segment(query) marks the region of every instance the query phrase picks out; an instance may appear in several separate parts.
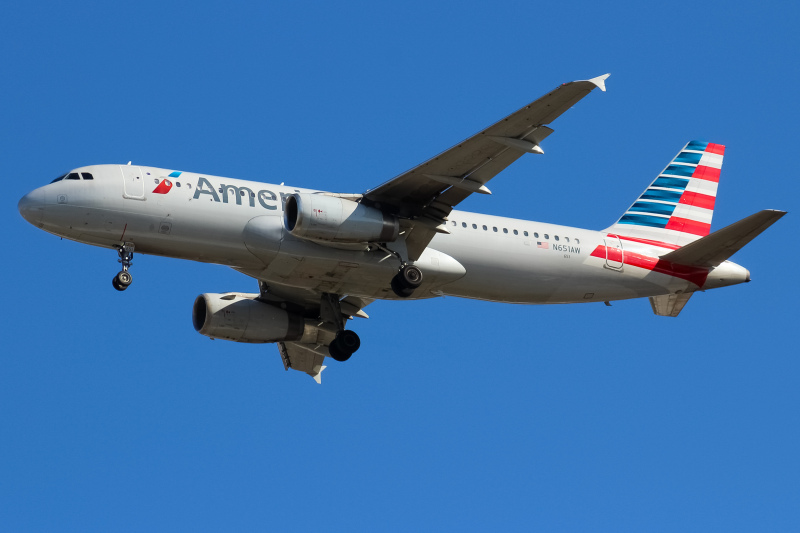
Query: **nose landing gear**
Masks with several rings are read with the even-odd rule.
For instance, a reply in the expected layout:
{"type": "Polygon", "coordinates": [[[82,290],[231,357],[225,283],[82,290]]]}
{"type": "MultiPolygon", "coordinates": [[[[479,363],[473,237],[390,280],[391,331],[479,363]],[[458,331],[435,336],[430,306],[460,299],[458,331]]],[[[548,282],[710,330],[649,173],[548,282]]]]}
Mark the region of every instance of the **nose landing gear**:
{"type": "Polygon", "coordinates": [[[134,247],[134,243],[124,243],[123,245],[117,248],[119,256],[118,262],[122,264],[122,270],[112,279],[112,284],[115,289],[119,291],[125,291],[132,282],[132,276],[128,271],[132,263],[134,247]]]}

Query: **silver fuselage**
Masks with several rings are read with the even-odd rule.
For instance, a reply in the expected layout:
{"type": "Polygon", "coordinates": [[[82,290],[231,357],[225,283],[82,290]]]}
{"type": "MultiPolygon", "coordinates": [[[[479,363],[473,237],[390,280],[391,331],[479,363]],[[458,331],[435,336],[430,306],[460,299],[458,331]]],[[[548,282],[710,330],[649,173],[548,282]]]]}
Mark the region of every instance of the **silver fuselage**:
{"type": "MultiPolygon", "coordinates": [[[[296,192],[315,193],[319,191],[184,172],[169,178],[172,170],[114,165],[96,165],[74,170],[92,173],[94,180],[63,180],[38,188],[20,200],[19,210],[30,223],[58,236],[97,246],[117,247],[127,242],[135,244],[135,252],[226,265],[271,285],[380,299],[398,299],[388,286],[399,265],[395,257],[376,246],[358,245],[341,246],[322,244],[294,237],[284,227],[282,198],[296,192]],[[153,192],[167,177],[171,186],[166,193],[153,192]]],[[[692,291],[742,283],[750,278],[746,269],[727,261],[711,271],[679,276],[670,274],[668,268],[648,269],[665,250],[642,243],[623,240],[599,231],[452,210],[446,227],[449,233],[439,233],[415,264],[423,271],[425,283],[411,298],[426,298],[447,295],[502,302],[536,304],[608,301],[692,291]],[[639,258],[633,264],[620,258],[639,258]]],[[[402,253],[403,238],[386,246],[402,253]]]]}

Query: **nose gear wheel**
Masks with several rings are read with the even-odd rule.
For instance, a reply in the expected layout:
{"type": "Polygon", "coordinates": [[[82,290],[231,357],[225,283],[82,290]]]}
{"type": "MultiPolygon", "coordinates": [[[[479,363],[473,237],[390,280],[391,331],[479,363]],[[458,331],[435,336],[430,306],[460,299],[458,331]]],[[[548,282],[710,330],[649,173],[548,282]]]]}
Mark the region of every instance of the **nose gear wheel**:
{"type": "Polygon", "coordinates": [[[134,247],[133,243],[126,243],[117,248],[119,258],[118,262],[121,263],[122,269],[112,280],[112,285],[117,291],[125,291],[132,282],[132,275],[128,271],[132,263],[134,247]]]}

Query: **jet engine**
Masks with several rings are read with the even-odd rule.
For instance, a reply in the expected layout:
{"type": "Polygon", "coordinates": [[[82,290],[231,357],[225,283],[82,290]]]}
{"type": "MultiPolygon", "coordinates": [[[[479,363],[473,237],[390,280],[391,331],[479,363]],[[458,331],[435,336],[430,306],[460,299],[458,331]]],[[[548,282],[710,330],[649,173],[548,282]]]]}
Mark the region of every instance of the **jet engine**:
{"type": "Polygon", "coordinates": [[[311,342],[325,342],[327,336],[332,340],[335,332],[326,332],[314,324],[309,323],[302,317],[272,305],[256,300],[259,294],[226,293],[228,294],[203,294],[197,297],[193,306],[192,317],[195,330],[208,337],[247,343],[266,343],[286,341],[311,342]]]}
{"type": "Polygon", "coordinates": [[[318,194],[296,193],[286,198],[284,217],[286,229],[294,236],[307,239],[343,243],[392,242],[396,240],[399,234],[399,223],[396,217],[385,214],[379,210],[347,199],[318,194]]]}

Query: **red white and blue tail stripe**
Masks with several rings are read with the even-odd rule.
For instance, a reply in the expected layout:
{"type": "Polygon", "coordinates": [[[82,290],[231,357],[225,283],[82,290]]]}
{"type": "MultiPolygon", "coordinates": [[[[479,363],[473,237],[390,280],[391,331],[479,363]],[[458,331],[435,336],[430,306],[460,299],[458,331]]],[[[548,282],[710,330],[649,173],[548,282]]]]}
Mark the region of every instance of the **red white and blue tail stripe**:
{"type": "Polygon", "coordinates": [[[690,141],[617,222],[605,231],[613,234],[655,244],[663,243],[672,248],[683,246],[709,234],[725,147],[723,145],[698,141],[690,141]]]}

